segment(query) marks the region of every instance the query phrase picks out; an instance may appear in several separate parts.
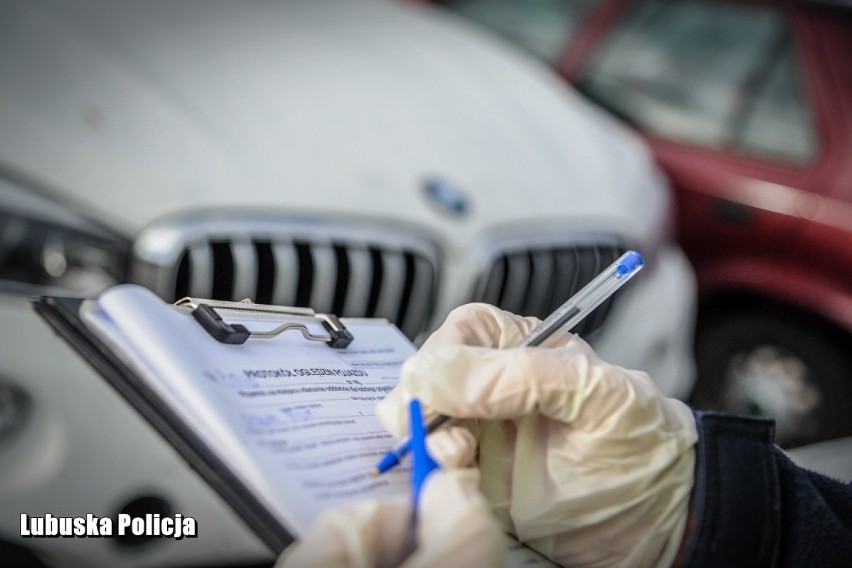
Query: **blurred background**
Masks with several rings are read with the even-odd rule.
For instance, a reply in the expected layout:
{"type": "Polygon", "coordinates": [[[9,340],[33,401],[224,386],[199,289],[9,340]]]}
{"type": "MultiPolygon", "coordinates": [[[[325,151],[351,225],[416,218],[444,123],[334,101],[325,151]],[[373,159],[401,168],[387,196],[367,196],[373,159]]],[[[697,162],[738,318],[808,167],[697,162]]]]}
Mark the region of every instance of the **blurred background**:
{"type": "Polygon", "coordinates": [[[697,407],[776,418],[776,440],[802,464],[848,480],[852,472],[852,303],[852,161],[852,8],[846,2],[675,0],[473,0],[449,1],[333,0],[128,2],[0,0],[0,542],[0,557],[12,566],[268,565],[274,557],[165,441],[31,309],[30,298],[46,295],[89,297],[120,282],[145,285],[170,302],[186,296],[306,306],[344,316],[387,317],[417,344],[458,304],[483,300],[519,314],[545,316],[628,248],[646,257],[644,271],[576,330],[611,362],[647,371],[665,393],[697,407]],[[121,512],[191,515],[200,521],[198,539],[20,539],[20,515],[113,516],[121,512]]]}

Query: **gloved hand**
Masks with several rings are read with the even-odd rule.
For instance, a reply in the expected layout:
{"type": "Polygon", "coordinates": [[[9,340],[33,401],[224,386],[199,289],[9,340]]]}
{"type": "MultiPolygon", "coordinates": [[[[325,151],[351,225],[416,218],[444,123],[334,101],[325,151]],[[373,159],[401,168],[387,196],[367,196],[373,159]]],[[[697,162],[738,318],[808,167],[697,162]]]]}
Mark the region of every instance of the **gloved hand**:
{"type": "Polygon", "coordinates": [[[478,473],[474,468],[450,471],[436,470],[426,480],[421,493],[417,525],[418,549],[400,564],[401,554],[410,524],[411,507],[410,498],[363,502],[341,509],[328,511],[319,517],[299,540],[284,551],[275,568],[355,568],[393,567],[399,565],[405,568],[491,566],[505,566],[506,540],[491,514],[487,503],[477,489],[478,473]]]}
{"type": "Polygon", "coordinates": [[[481,471],[481,488],[505,531],[560,564],[574,566],[670,566],[677,553],[685,527],[693,479],[694,449],[697,435],[692,412],[684,403],[664,397],[646,374],[604,363],[582,339],[563,333],[537,348],[512,348],[539,322],[534,318],[522,318],[483,304],[473,304],[456,309],[415,355],[404,364],[398,386],[376,409],[380,419],[389,431],[400,438],[408,432],[407,400],[415,396],[432,412],[466,419],[458,425],[435,432],[427,439],[432,455],[446,467],[469,466],[474,461],[481,471]]]}

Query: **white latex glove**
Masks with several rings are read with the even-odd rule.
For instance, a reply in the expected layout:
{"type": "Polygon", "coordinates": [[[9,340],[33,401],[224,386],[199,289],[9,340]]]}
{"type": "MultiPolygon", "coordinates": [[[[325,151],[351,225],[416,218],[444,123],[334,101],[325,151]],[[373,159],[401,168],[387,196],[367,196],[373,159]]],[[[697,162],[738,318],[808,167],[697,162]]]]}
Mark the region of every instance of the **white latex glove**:
{"type": "Polygon", "coordinates": [[[564,333],[538,348],[511,348],[539,321],[534,318],[521,318],[485,304],[471,304],[454,310],[443,325],[403,367],[398,387],[379,404],[376,412],[388,431],[402,438],[408,431],[407,401],[416,396],[430,411],[467,419],[460,424],[434,433],[427,439],[433,456],[447,467],[478,465],[481,471],[481,488],[505,530],[559,564],[571,566],[670,566],[677,553],[685,527],[693,479],[694,449],[697,435],[692,412],[684,403],[664,397],[646,374],[604,363],[581,338],[564,333]]]}
{"type": "Polygon", "coordinates": [[[421,493],[417,527],[417,548],[412,555],[399,564],[410,523],[411,505],[409,498],[363,502],[322,514],[299,540],[284,551],[276,564],[276,568],[368,568],[401,566],[407,568],[497,566],[505,566],[506,543],[505,537],[490,513],[489,506],[477,489],[478,473],[475,469],[452,470],[436,470],[426,480],[421,493]]]}

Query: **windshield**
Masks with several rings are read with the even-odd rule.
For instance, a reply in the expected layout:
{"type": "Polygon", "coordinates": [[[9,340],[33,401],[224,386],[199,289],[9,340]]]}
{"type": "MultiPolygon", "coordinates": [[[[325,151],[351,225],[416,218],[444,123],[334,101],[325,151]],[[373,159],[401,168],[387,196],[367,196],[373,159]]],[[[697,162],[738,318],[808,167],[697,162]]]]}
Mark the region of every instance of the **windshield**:
{"type": "Polygon", "coordinates": [[[443,4],[450,10],[487,28],[549,63],[554,65],[558,62],[581,21],[589,10],[601,0],[451,0],[443,4]]]}

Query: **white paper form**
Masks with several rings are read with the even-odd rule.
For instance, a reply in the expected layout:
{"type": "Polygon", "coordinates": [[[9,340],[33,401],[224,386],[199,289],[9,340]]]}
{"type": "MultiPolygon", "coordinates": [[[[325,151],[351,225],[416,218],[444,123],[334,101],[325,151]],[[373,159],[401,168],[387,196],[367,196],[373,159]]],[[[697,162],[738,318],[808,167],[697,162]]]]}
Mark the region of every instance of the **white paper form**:
{"type": "MultiPolygon", "coordinates": [[[[415,351],[413,346],[393,325],[373,320],[346,322],[355,339],[346,350],[333,349],[320,342],[307,341],[295,330],[270,339],[250,339],[243,345],[223,345],[208,335],[194,319],[168,305],[145,289],[126,285],[106,292],[83,315],[85,321],[180,415],[188,418],[189,426],[245,481],[295,535],[301,533],[321,510],[356,500],[409,493],[408,467],[402,467],[379,478],[369,477],[369,471],[395,441],[380,425],[374,415],[375,404],[396,384],[400,363],[415,351]]],[[[234,320],[228,312],[228,323],[242,323],[251,329],[269,329],[282,321],[282,316],[237,314],[234,320]]],[[[315,333],[326,333],[320,326],[315,333]]]]}

